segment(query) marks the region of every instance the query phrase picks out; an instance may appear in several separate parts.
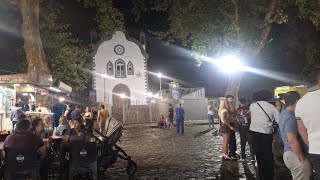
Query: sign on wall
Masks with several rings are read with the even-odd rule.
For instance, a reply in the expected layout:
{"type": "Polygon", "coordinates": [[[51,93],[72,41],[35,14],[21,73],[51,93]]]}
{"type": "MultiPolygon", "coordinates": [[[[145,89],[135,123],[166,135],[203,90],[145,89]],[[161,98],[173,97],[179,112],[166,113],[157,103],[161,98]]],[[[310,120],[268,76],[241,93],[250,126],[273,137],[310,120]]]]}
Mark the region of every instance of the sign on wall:
{"type": "Polygon", "coordinates": [[[71,87],[68,85],[60,81],[58,86],[59,88],[60,89],[61,89],[67,92],[72,92],[72,87],[71,87]]]}
{"type": "Polygon", "coordinates": [[[0,78],[0,84],[17,84],[30,83],[30,84],[34,83],[34,79],[32,75],[28,74],[16,74],[14,75],[1,75],[0,78]]]}
{"type": "Polygon", "coordinates": [[[173,103],[178,104],[180,100],[180,93],[178,89],[176,88],[172,88],[171,90],[173,99],[173,103]]]}

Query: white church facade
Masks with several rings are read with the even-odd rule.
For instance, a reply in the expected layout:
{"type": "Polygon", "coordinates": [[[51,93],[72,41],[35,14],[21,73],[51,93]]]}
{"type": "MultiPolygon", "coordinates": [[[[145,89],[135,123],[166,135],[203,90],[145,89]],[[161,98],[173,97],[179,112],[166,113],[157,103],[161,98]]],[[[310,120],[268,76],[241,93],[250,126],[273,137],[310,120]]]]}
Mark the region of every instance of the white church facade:
{"type": "Polygon", "coordinates": [[[105,104],[113,109],[113,111],[122,109],[123,105],[127,106],[136,105],[147,105],[147,92],[148,88],[147,69],[147,65],[148,55],[145,49],[145,33],[140,33],[140,42],[135,39],[129,37],[126,32],[117,31],[108,39],[99,41],[96,46],[92,55],[94,64],[93,86],[96,93],[96,100],[100,103],[105,104]],[[125,94],[126,98],[121,99],[120,94],[125,94]]]}

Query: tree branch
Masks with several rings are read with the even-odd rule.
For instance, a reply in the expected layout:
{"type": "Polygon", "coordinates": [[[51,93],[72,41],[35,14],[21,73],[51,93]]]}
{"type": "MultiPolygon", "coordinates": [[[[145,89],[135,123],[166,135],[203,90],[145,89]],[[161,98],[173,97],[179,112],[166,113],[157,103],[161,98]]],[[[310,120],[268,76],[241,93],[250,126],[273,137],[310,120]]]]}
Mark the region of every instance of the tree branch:
{"type": "Polygon", "coordinates": [[[18,0],[7,0],[7,3],[8,1],[11,5],[15,6],[18,6],[19,3],[18,0]]]}
{"type": "MultiPolygon", "coordinates": [[[[240,17],[239,16],[239,5],[237,0],[232,0],[232,2],[234,6],[234,19],[235,17],[234,23],[239,26],[240,17]]],[[[238,41],[240,41],[240,33],[238,30],[237,35],[238,41]]]]}
{"type": "Polygon", "coordinates": [[[238,23],[239,23],[239,9],[237,0],[232,0],[233,5],[234,3],[235,16],[234,14],[235,18],[235,22],[238,23]]]}
{"type": "Polygon", "coordinates": [[[264,21],[265,21],[266,25],[263,30],[261,34],[260,43],[258,46],[254,51],[254,52],[253,56],[257,56],[265,45],[266,42],[272,27],[270,23],[271,22],[271,18],[274,14],[276,6],[278,2],[278,0],[272,0],[269,6],[267,13],[266,13],[264,21]]]}

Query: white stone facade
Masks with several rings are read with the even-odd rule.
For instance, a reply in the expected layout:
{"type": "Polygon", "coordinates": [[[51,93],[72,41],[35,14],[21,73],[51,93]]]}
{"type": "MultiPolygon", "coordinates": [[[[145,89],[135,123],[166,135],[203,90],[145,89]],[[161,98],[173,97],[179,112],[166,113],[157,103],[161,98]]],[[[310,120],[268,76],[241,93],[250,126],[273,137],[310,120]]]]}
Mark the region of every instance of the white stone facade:
{"type": "Polygon", "coordinates": [[[147,62],[148,56],[145,50],[145,45],[134,39],[129,37],[126,32],[116,31],[112,36],[112,38],[107,40],[102,40],[98,42],[94,52],[93,51],[94,73],[94,90],[96,90],[97,102],[105,102],[112,106],[113,104],[113,90],[117,85],[121,84],[129,89],[130,103],[132,105],[147,105],[147,96],[146,96],[148,87],[147,76],[147,62]],[[101,74],[109,74],[105,80],[105,89],[104,86],[104,80],[101,74]]]}

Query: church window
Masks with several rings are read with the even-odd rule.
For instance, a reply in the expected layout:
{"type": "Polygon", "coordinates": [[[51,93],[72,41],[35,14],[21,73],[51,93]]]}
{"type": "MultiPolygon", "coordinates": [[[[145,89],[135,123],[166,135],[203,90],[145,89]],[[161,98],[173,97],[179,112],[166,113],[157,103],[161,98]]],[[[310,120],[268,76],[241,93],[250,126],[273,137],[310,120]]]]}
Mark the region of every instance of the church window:
{"type": "Polygon", "coordinates": [[[115,69],[116,67],[115,72],[116,70],[115,76],[119,78],[124,78],[125,76],[125,62],[122,60],[120,59],[116,61],[115,66],[116,66],[115,69]]]}
{"type": "Polygon", "coordinates": [[[127,68],[128,74],[129,75],[134,75],[134,68],[132,62],[130,61],[127,66],[128,70],[127,68]]]}
{"type": "Polygon", "coordinates": [[[113,75],[113,66],[112,62],[109,61],[107,65],[107,74],[109,75],[113,75]]]}

